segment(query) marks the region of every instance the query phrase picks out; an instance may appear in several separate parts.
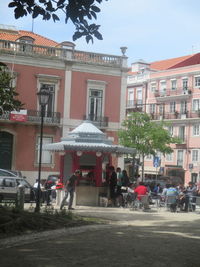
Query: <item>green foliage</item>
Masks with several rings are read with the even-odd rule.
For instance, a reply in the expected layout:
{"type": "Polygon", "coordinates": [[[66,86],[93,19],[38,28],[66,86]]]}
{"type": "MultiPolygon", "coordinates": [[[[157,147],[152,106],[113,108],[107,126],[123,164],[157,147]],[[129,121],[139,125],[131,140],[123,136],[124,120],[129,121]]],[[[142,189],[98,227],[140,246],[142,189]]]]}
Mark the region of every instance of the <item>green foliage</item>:
{"type": "Polygon", "coordinates": [[[152,122],[149,116],[146,113],[134,112],[129,115],[127,119],[123,121],[122,126],[125,128],[120,130],[118,134],[120,143],[125,146],[135,148],[138,154],[143,156],[151,154],[152,155],[156,155],[157,152],[160,152],[164,154],[168,154],[173,151],[169,144],[176,143],[180,143],[179,139],[171,137],[170,133],[165,129],[163,123],[152,122]]]}
{"type": "Polygon", "coordinates": [[[65,23],[68,23],[69,19],[75,25],[76,30],[73,36],[74,41],[79,38],[85,37],[87,43],[91,40],[93,43],[93,36],[102,41],[102,36],[98,30],[100,26],[95,24],[89,24],[87,22],[97,18],[97,14],[101,11],[97,4],[101,4],[103,0],[40,0],[36,1],[32,0],[13,0],[9,3],[9,7],[14,9],[15,18],[17,19],[21,17],[26,16],[30,14],[33,18],[40,16],[45,20],[53,19],[54,22],[61,20],[57,15],[60,10],[65,13],[65,23]]]}
{"type": "Polygon", "coordinates": [[[24,105],[16,98],[18,95],[18,94],[12,86],[11,84],[12,82],[12,78],[10,74],[4,66],[0,66],[0,116],[3,112],[7,111],[18,110],[24,105]]]}

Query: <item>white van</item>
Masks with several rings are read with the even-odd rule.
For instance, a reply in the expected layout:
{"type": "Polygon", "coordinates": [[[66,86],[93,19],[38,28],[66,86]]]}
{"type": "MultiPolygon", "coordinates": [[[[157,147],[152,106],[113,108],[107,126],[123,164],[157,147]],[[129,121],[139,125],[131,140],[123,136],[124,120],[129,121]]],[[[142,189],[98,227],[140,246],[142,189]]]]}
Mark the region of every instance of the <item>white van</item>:
{"type": "Polygon", "coordinates": [[[2,202],[4,200],[15,200],[17,195],[18,187],[19,185],[23,185],[25,189],[25,202],[30,202],[32,199],[32,188],[30,184],[24,179],[17,176],[17,177],[0,176],[0,202],[2,202]]]}

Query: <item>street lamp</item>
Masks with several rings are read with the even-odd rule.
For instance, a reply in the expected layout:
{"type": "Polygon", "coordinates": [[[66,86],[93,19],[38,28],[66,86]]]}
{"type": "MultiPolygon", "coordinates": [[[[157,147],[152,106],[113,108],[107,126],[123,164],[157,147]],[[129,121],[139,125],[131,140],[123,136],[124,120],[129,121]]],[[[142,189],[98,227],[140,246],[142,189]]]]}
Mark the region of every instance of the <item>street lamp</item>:
{"type": "Polygon", "coordinates": [[[40,196],[41,187],[40,189],[41,173],[41,168],[42,154],[42,150],[43,132],[43,124],[45,113],[45,106],[47,105],[49,98],[50,94],[49,89],[47,85],[43,85],[38,93],[37,93],[40,106],[41,106],[41,120],[40,135],[40,139],[39,156],[39,160],[38,177],[38,181],[37,194],[36,203],[35,212],[39,212],[40,210],[40,196]]]}

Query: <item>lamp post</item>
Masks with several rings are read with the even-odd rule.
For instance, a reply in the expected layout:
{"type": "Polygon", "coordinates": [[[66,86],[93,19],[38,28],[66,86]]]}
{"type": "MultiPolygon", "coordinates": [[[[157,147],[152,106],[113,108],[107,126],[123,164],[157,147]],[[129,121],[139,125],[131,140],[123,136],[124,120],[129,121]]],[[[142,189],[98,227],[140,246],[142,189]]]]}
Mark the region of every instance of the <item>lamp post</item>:
{"type": "Polygon", "coordinates": [[[41,109],[41,119],[40,136],[40,140],[39,155],[39,159],[38,176],[38,181],[37,194],[36,203],[35,212],[39,212],[40,210],[40,201],[41,193],[40,195],[41,190],[40,186],[41,178],[41,172],[42,150],[43,132],[43,124],[45,113],[45,106],[47,105],[49,98],[50,93],[49,90],[48,86],[43,85],[38,93],[37,92],[39,102],[41,109]]]}

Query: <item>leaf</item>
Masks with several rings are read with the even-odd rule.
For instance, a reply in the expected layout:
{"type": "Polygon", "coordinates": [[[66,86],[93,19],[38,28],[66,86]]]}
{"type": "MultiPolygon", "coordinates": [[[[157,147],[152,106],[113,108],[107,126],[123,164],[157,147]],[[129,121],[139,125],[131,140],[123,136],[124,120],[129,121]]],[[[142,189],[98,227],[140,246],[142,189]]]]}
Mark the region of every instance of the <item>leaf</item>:
{"type": "Polygon", "coordinates": [[[52,14],[52,17],[54,21],[55,22],[60,20],[58,16],[56,14],[52,14]]]}
{"type": "Polygon", "coordinates": [[[8,7],[13,7],[17,6],[17,3],[16,2],[12,2],[10,3],[9,3],[8,7]]]}
{"type": "Polygon", "coordinates": [[[91,6],[91,8],[93,11],[97,13],[100,12],[100,8],[99,8],[96,6],[91,6]]]}
{"type": "Polygon", "coordinates": [[[86,37],[86,41],[88,44],[90,40],[91,40],[93,44],[93,37],[91,35],[87,35],[86,37]]]}
{"type": "Polygon", "coordinates": [[[103,40],[103,38],[101,34],[97,31],[96,32],[95,30],[94,35],[98,40],[103,40]]]}
{"type": "Polygon", "coordinates": [[[76,31],[73,36],[73,41],[75,41],[83,36],[83,33],[82,33],[78,31],[76,31]]]}
{"type": "Polygon", "coordinates": [[[59,0],[57,3],[57,7],[58,7],[64,4],[66,0],[59,0]]]}

